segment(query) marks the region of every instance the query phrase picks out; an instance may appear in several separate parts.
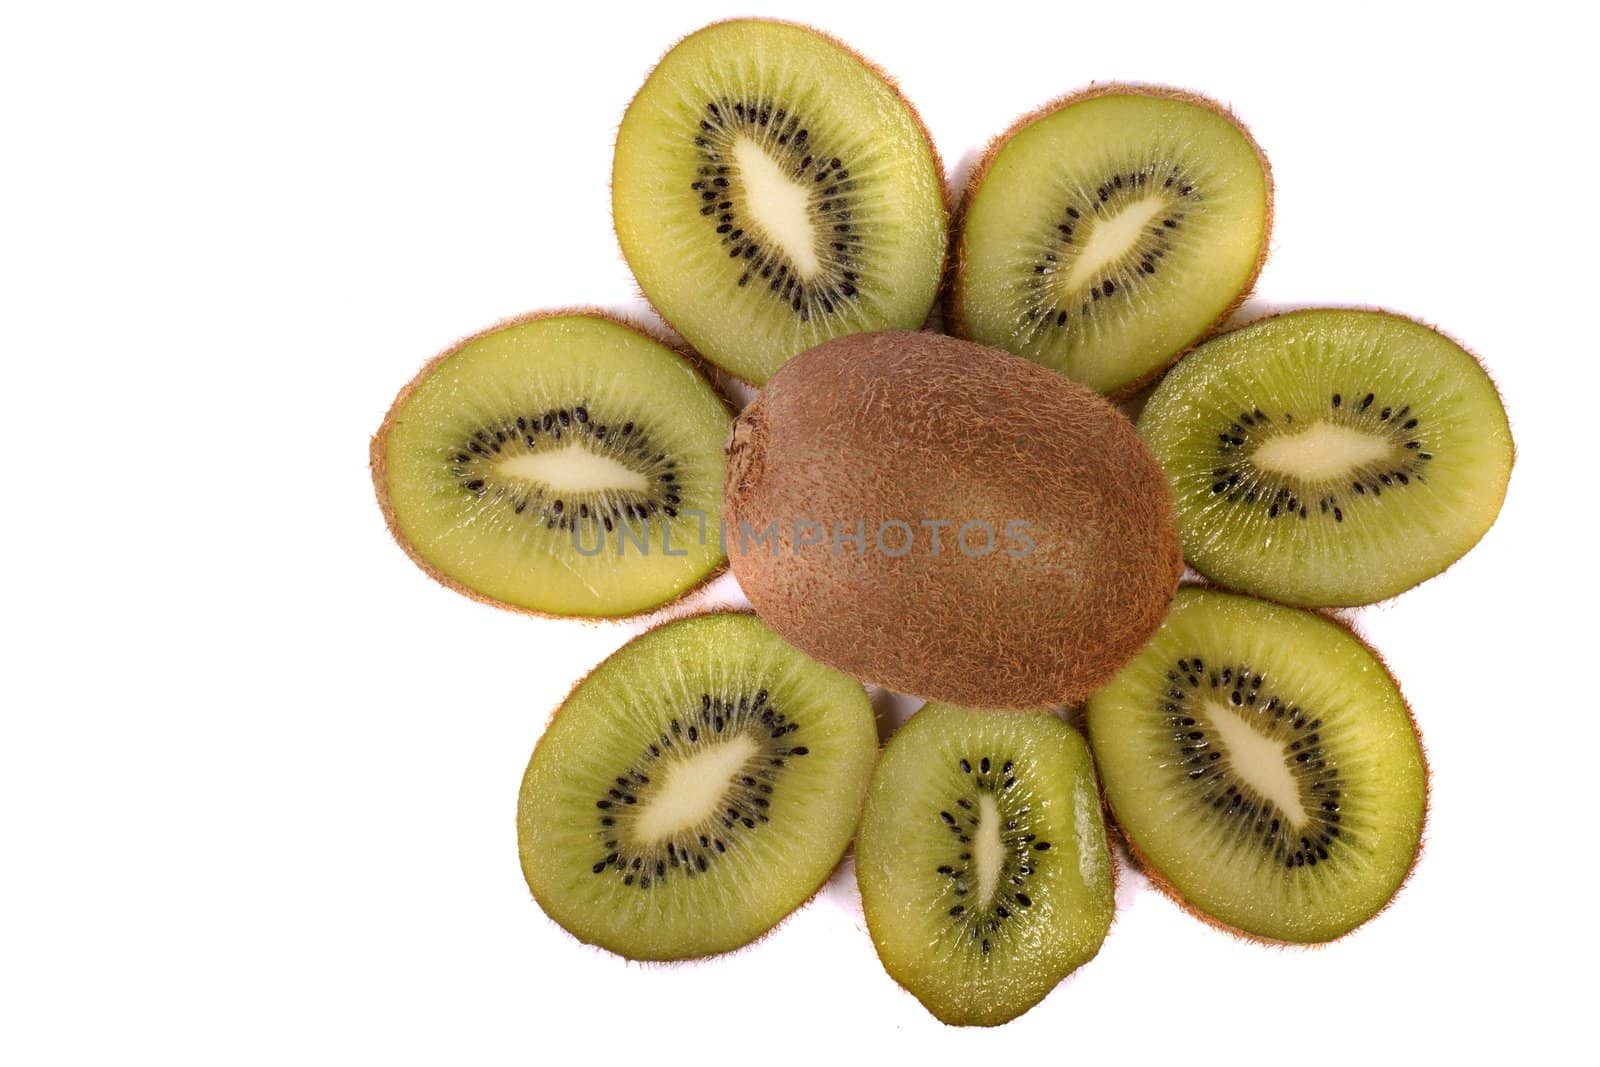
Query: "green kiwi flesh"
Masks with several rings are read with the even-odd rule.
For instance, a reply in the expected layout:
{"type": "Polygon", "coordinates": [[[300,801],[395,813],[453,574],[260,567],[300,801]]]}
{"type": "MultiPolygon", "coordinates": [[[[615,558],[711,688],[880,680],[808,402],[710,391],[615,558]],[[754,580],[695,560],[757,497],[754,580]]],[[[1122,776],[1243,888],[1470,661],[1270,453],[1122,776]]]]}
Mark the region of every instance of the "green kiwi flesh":
{"type": "Polygon", "coordinates": [[[837,864],[855,831],[877,744],[875,717],[861,685],[793,650],[752,614],[711,614],[668,623],[636,639],[601,664],[574,690],[552,720],[529,762],[518,801],[518,840],[523,871],[534,897],[547,915],[579,939],[636,960],[683,959],[731,950],[758,938],[816,891],[837,864]]]}
{"type": "Polygon", "coordinates": [[[1089,750],[1075,730],[1049,712],[975,710],[931,703],[918,712],[890,741],[872,778],[856,852],[856,875],[872,940],[888,973],[946,1024],[997,1025],[1024,1013],[1099,950],[1114,915],[1113,875],[1089,750]]]}
{"type": "Polygon", "coordinates": [[[399,395],[372,444],[372,471],[380,503],[396,539],[425,570],[449,586],[477,598],[536,613],[575,616],[623,616],[656,608],[699,585],[724,563],[720,539],[704,533],[720,514],[725,463],[721,449],[732,425],[727,406],[706,380],[677,353],[623,323],[592,313],[556,313],[515,322],[469,338],[428,365],[399,395]]]}
{"type": "Polygon", "coordinates": [[[623,252],[643,292],[659,312],[703,355],[742,380],[761,385],[784,360],[832,336],[877,329],[921,327],[933,305],[942,271],[948,230],[942,170],[920,120],[892,84],[847,48],[805,27],[761,20],[737,20],[710,25],[683,40],[662,59],[626,111],[617,138],[612,177],[613,217],[623,252]]]}
{"type": "Polygon", "coordinates": [[[1205,918],[1256,938],[1309,944],[1337,939],[1381,911],[1403,884],[1418,853],[1427,800],[1427,771],[1413,721],[1392,677],[1373,653],[1338,624],[1319,614],[1213,590],[1183,589],[1164,624],[1141,654],[1087,703],[1088,732],[1111,812],[1156,883],[1205,918]]]}
{"type": "Polygon", "coordinates": [[[1107,393],[1125,393],[1160,371],[1235,307],[1253,282],[1265,256],[1271,216],[1271,185],[1265,158],[1248,133],[1228,112],[1205,98],[1169,90],[1109,85],[1069,98],[1027,117],[1000,139],[974,173],[963,208],[951,305],[955,331],[975,341],[1009,350],[1107,393]]]}
{"type": "Polygon", "coordinates": [[[1138,427],[1164,468],[1174,496],[1186,558],[1199,572],[1223,585],[1291,604],[1334,607],[1365,604],[1398,594],[1445,569],[1477,543],[1498,516],[1515,453],[1507,418],[1494,385],[1472,355],[1438,332],[1396,315],[1362,310],[1318,309],[1280,315],[1208,341],[1172,370],[1148,401],[1138,427]]]}

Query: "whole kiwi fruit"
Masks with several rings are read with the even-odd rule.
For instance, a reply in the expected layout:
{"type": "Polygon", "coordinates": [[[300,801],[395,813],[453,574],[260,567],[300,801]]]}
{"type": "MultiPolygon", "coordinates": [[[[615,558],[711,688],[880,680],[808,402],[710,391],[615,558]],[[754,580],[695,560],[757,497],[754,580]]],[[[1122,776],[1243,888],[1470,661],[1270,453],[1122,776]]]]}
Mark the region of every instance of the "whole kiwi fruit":
{"type": "Polygon", "coordinates": [[[922,333],[880,332],[831,339],[784,365],[734,425],[729,447],[724,534],[731,567],[756,610],[778,633],[816,658],[867,681],[916,696],[970,706],[1023,708],[1079,702],[1134,657],[1165,616],[1183,567],[1170,494],[1160,468],[1127,419],[1093,390],[1017,356],[957,339],[922,333]]]}

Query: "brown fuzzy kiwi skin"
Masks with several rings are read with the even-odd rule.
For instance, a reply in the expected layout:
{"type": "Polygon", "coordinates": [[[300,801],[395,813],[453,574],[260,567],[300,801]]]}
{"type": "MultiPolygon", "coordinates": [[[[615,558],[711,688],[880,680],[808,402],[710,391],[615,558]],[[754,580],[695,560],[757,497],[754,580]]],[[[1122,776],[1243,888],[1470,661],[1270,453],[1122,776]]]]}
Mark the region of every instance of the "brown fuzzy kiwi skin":
{"type": "MultiPolygon", "coordinates": [[[[776,932],[796,914],[810,904],[827,884],[833,880],[853,853],[855,833],[852,833],[844,851],[823,877],[794,908],[770,927],[744,944],[724,951],[705,955],[658,959],[626,957],[594,943],[585,941],[548,917],[548,912],[529,886],[529,896],[546,916],[547,921],[573,941],[637,965],[667,969],[704,959],[730,957],[750,950],[776,932]]],[[[748,610],[714,610],[694,612],[654,623],[634,635],[575,681],[557,706],[550,711],[529,759],[529,766],[547,736],[549,726],[582,684],[594,673],[647,633],[664,626],[692,619],[726,616],[755,616],[755,612],[748,610]]],[[[858,827],[865,807],[867,788],[865,783],[854,814],[854,825],[858,827]]],[[[519,811],[513,814],[513,833],[519,832],[517,822],[519,811]]],[[[883,749],[881,742],[874,756],[874,766],[883,749]]],[[[520,803],[521,788],[519,784],[518,799],[520,803]]],[[[870,772],[865,782],[870,783],[870,772]]]]}
{"type": "Polygon", "coordinates": [[[1270,162],[1254,136],[1229,107],[1200,94],[1176,88],[1132,82],[1099,83],[1055,99],[1017,119],[1012,125],[992,139],[967,181],[955,213],[949,284],[946,290],[946,321],[951,335],[971,339],[962,299],[966,262],[966,214],[991,165],[1012,137],[1031,124],[1071,105],[1106,96],[1133,95],[1181,102],[1210,110],[1238,128],[1254,151],[1265,177],[1265,200],[1263,233],[1257,257],[1249,275],[1235,298],[1209,323],[1175,351],[1163,364],[1106,394],[1113,401],[1124,400],[1157,379],[1193,348],[1218,332],[1251,295],[1269,254],[1274,216],[1275,190],[1270,162]]]}
{"type": "MultiPolygon", "coordinates": [[[[1443,337],[1469,355],[1489,379],[1504,409],[1504,396],[1484,360],[1452,334],[1425,320],[1374,305],[1331,304],[1327,305],[1301,305],[1277,309],[1240,323],[1205,340],[1212,339],[1278,319],[1310,311],[1358,312],[1377,315],[1425,328],[1443,337]]],[[[1298,610],[1310,610],[1329,615],[1348,627],[1348,623],[1341,617],[1331,616],[1331,612],[1352,610],[1391,603],[1397,598],[1439,578],[1453,567],[1476,547],[1477,541],[1437,572],[1413,585],[1388,596],[1357,604],[1309,605],[1287,602],[1259,592],[1236,588],[1210,576],[1185,559],[1188,566],[1204,579],[1207,587],[1254,598],[1298,610]]],[[[1496,522],[1503,507],[1511,477],[1515,472],[1517,454],[1514,434],[1509,434],[1512,448],[1511,466],[1508,472],[1507,485],[1496,504],[1496,522]]],[[[1507,410],[1508,431],[1510,424],[1510,414],[1507,410]]]]}
{"type": "MultiPolygon", "coordinates": [[[[1380,665],[1396,688],[1418,747],[1423,767],[1424,797],[1422,820],[1417,847],[1399,884],[1386,902],[1371,915],[1344,933],[1327,941],[1315,942],[1288,941],[1254,933],[1229,924],[1207,913],[1189,901],[1142,853],[1129,833],[1115,817],[1108,794],[1102,789],[1102,805],[1108,830],[1113,829],[1127,851],[1133,867],[1147,879],[1155,889],[1191,916],[1208,926],[1241,941],[1276,948],[1299,950],[1317,950],[1340,941],[1366,926],[1390,909],[1408,884],[1425,851],[1432,796],[1432,772],[1425,745],[1413,711],[1402,690],[1399,682],[1378,650],[1346,619],[1328,610],[1282,605],[1318,615],[1337,626],[1364,648],[1380,665]]],[[[1185,581],[1181,588],[1226,590],[1212,583],[1185,581]]]]}
{"type": "Polygon", "coordinates": [[[658,619],[688,597],[696,594],[728,570],[726,558],[700,580],[664,602],[639,612],[618,616],[568,616],[549,613],[501,601],[470,588],[436,568],[420,554],[403,533],[388,490],[387,438],[397,415],[412,392],[443,362],[475,341],[501,330],[545,319],[576,316],[600,318],[627,329],[676,353],[705,380],[730,416],[738,411],[705,375],[703,361],[687,347],[638,322],[603,308],[588,305],[526,313],[508,318],[461,339],[428,361],[395,397],[369,444],[369,467],[379,505],[389,533],[406,555],[426,574],[441,585],[476,602],[525,616],[593,623],[658,619]]]}
{"type": "MultiPolygon", "coordinates": [[[[735,17],[714,21],[680,37],[662,53],[661,60],[689,38],[710,28],[737,23],[757,23],[785,26],[806,32],[827,42],[847,54],[885,84],[905,109],[922,135],[935,173],[938,177],[946,233],[945,250],[937,271],[937,278],[946,279],[951,268],[954,203],[943,161],[932,135],[920,113],[901,89],[898,81],[876,62],[864,56],[842,40],[813,26],[794,20],[765,17],[735,17]]],[[[638,297],[650,306],[659,318],[676,332],[682,333],[651,300],[635,280],[634,287],[638,297]]],[[[936,287],[934,301],[924,322],[924,328],[939,315],[942,283],[936,287]]],[[[719,372],[737,382],[757,389],[762,385],[719,367],[719,372]]],[[[656,68],[654,65],[624,110],[624,115],[632,108],[656,68]]],[[[613,148],[613,165],[608,181],[611,197],[615,198],[615,148],[613,148]]],[[[620,251],[621,239],[614,226],[617,213],[612,210],[613,235],[620,251]]]]}
{"type": "Polygon", "coordinates": [[[730,562],[743,590],[770,627],[815,658],[888,689],[967,706],[1033,708],[1077,702],[1106,681],[1140,649],[1165,616],[1183,570],[1167,480],[1126,417],[1088,387],[1009,353],[938,335],[889,331],[836,338],[787,363],[733,426],[725,498],[730,562]],[[799,551],[792,536],[798,520],[864,525],[869,543],[862,552],[799,551]],[[870,546],[879,522],[910,522],[919,549],[898,560],[881,556],[870,546]],[[955,529],[971,519],[991,523],[996,549],[970,558],[958,552],[955,529]],[[953,471],[991,514],[940,514],[947,504],[953,471]],[[778,552],[739,552],[741,523],[760,531],[779,523],[778,552]],[[1014,519],[1030,523],[1036,551],[1010,558],[1000,532],[1014,519]],[[927,550],[931,535],[917,523],[930,519],[948,520],[939,557],[927,550]],[[835,469],[856,472],[835,484],[821,480],[835,469]],[[1099,582],[1073,580],[1091,566],[1099,582]]]}

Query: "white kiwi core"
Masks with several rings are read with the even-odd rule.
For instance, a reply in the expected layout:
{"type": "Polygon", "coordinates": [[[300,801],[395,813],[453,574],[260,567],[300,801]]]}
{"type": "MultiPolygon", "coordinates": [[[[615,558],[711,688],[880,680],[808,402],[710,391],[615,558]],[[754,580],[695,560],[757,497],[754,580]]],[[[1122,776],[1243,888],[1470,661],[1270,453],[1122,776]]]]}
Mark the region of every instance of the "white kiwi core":
{"type": "Polygon", "coordinates": [[[1001,817],[993,795],[986,792],[978,796],[978,809],[979,821],[973,839],[973,855],[978,877],[978,899],[980,907],[987,907],[991,902],[1003,868],[1004,852],[1001,835],[1001,817]]]}
{"type": "Polygon", "coordinates": [[[1105,268],[1117,262],[1135,247],[1147,225],[1168,207],[1167,199],[1159,195],[1152,195],[1128,205],[1110,217],[1096,222],[1086,237],[1082,250],[1073,260],[1062,284],[1061,296],[1069,297],[1079,292],[1105,268]]]}
{"type": "Polygon", "coordinates": [[[1365,466],[1395,459],[1396,445],[1392,439],[1352,427],[1325,421],[1318,421],[1301,430],[1276,435],[1265,441],[1253,452],[1251,460],[1258,469],[1311,482],[1319,482],[1343,479],[1365,466]]]}
{"type": "Polygon", "coordinates": [[[1264,736],[1226,705],[1210,701],[1206,707],[1206,714],[1227,751],[1231,765],[1244,782],[1284,812],[1296,828],[1302,826],[1308,821],[1300,792],[1282,744],[1264,736]]]}
{"type": "Polygon", "coordinates": [[[757,142],[746,137],[738,137],[734,144],[734,162],[745,189],[747,207],[754,223],[770,241],[782,250],[802,278],[808,280],[817,275],[821,265],[817,254],[815,233],[808,209],[811,188],[789,176],[757,142]]]}
{"type": "Polygon", "coordinates": [[[544,486],[552,492],[649,491],[651,484],[648,477],[609,457],[597,454],[580,444],[573,443],[560,448],[516,455],[502,460],[496,468],[499,474],[544,486]]]}
{"type": "Polygon", "coordinates": [[[668,772],[658,791],[645,804],[632,828],[633,834],[643,843],[656,843],[703,822],[718,808],[736,776],[758,749],[757,741],[741,734],[675,763],[668,772]]]}

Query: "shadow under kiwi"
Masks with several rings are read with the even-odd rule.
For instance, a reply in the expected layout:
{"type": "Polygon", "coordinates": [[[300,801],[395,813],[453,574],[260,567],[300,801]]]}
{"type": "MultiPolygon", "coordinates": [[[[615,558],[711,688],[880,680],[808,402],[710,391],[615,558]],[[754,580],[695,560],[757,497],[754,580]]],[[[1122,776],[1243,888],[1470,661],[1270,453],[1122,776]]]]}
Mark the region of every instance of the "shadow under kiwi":
{"type": "Polygon", "coordinates": [[[1117,872],[1114,895],[1116,912],[1120,915],[1135,902],[1137,898],[1151,890],[1152,886],[1142,867],[1127,847],[1120,830],[1110,821],[1109,812],[1106,816],[1107,824],[1107,838],[1113,862],[1117,872]]]}
{"type": "Polygon", "coordinates": [[[946,313],[952,294],[955,272],[955,251],[966,193],[971,174],[984,156],[985,150],[981,147],[969,149],[959,158],[945,176],[946,197],[950,210],[946,260],[934,302],[929,314],[922,327],[923,332],[951,334],[946,313]]]}
{"type": "Polygon", "coordinates": [[[868,684],[867,691],[876,721],[880,747],[888,742],[894,733],[926,702],[920,698],[905,695],[868,684]]]}

